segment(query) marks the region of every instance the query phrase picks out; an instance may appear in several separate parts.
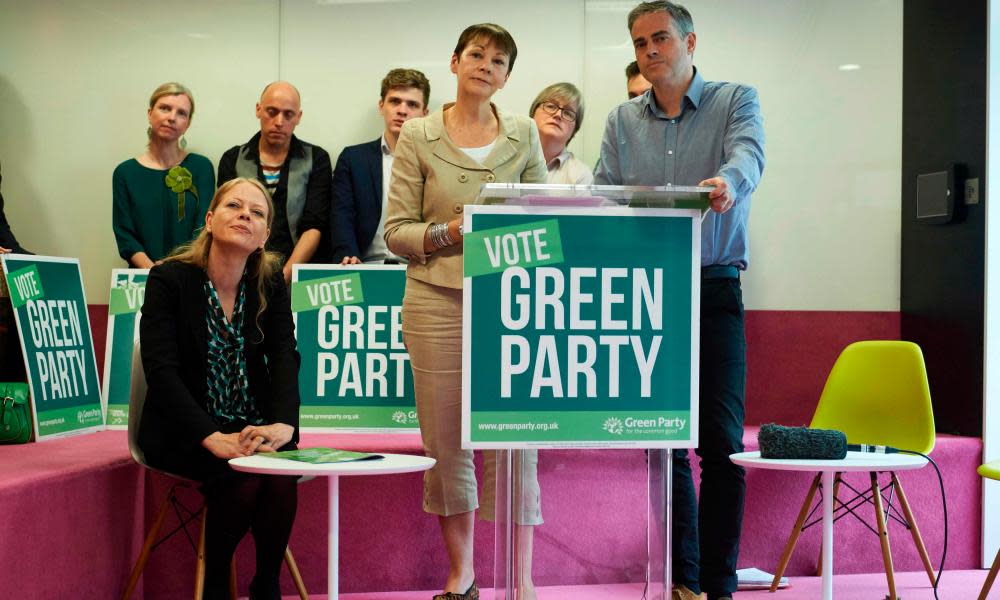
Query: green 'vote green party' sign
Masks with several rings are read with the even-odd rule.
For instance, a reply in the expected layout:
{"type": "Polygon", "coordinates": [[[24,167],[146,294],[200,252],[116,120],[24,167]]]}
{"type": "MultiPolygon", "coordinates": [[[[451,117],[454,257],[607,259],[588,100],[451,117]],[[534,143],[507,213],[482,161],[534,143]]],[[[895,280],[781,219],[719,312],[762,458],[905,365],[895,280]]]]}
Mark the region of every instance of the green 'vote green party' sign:
{"type": "Polygon", "coordinates": [[[1,257],[16,321],[27,373],[34,416],[34,434],[37,441],[101,429],[104,423],[92,338],[78,259],[9,254],[1,257]]]}
{"type": "Polygon", "coordinates": [[[697,401],[698,304],[700,280],[700,211],[669,209],[504,207],[500,206],[466,206],[464,248],[463,446],[476,448],[601,447],[689,448],[696,445],[697,401]]]}
{"type": "Polygon", "coordinates": [[[301,404],[299,425],[304,429],[318,431],[374,432],[381,431],[416,431],[418,427],[409,357],[402,340],[401,308],[405,282],[405,267],[396,265],[354,265],[347,267],[324,265],[295,265],[290,298],[296,325],[296,338],[301,360],[299,373],[301,404]]]}
{"type": "Polygon", "coordinates": [[[140,311],[144,298],[145,285],[149,271],[145,269],[112,269],[109,299],[109,310],[102,399],[106,412],[106,423],[109,429],[127,429],[132,369],[132,357],[134,345],[139,338],[139,329],[140,311]]]}

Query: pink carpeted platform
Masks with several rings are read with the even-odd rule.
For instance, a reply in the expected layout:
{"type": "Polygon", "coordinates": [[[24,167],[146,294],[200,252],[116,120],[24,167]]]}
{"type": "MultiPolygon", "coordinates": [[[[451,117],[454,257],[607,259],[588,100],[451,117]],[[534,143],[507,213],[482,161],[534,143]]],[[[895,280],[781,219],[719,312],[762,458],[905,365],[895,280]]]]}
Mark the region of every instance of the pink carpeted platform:
{"type": "MultiPolygon", "coordinates": [[[[142,470],[129,458],[124,431],[102,433],[20,447],[0,447],[0,552],[5,596],[15,598],[117,598],[170,480],[142,470]]],[[[540,598],[639,598],[645,571],[646,468],[644,451],[542,451],[539,469],[546,523],[536,530],[535,581],[548,589],[540,598]]],[[[394,595],[384,590],[437,590],[447,570],[435,518],[420,511],[420,474],[344,479],[341,484],[341,591],[358,593],[351,600],[428,598],[429,592],[394,595]]],[[[899,339],[898,312],[747,311],[746,324],[748,352],[747,423],[807,424],[830,368],[843,346],[861,339],[899,339]]],[[[740,564],[772,571],[810,480],[807,474],[751,471],[740,564]]],[[[972,569],[979,565],[980,482],[974,471],[983,453],[979,439],[940,436],[934,455],[945,472],[951,520],[948,569],[972,569]]],[[[301,484],[299,510],[291,545],[311,592],[326,592],[326,484],[318,480],[301,484]]],[[[163,544],[154,554],[137,597],[154,600],[190,596],[195,556],[182,535],[163,544]]],[[[901,475],[934,562],[939,558],[942,533],[937,485],[930,468],[901,475]]],[[[877,539],[861,526],[844,520],[834,536],[836,573],[879,572],[882,568],[877,539]]],[[[303,444],[403,453],[420,453],[419,436],[304,436],[303,444]]],[[[492,586],[494,540],[491,526],[481,523],[476,532],[476,568],[482,585],[492,586]]],[[[792,577],[814,571],[821,533],[817,528],[804,533],[787,572],[792,577]]],[[[883,576],[837,576],[839,598],[882,597],[881,587],[861,588],[883,576]]],[[[920,569],[908,534],[895,526],[889,530],[898,570],[920,569]]],[[[94,304],[89,309],[96,348],[103,348],[108,307],[94,304]]],[[[774,598],[818,598],[818,580],[805,578],[774,598]]],[[[239,551],[240,587],[245,590],[251,574],[252,544],[248,540],[239,551]]],[[[927,597],[918,576],[905,598],[927,597]]],[[[184,496],[191,507],[199,505],[199,494],[192,489],[184,496]]],[[[745,439],[749,450],[756,447],[755,429],[750,428],[745,439]]],[[[976,595],[949,595],[947,584],[942,598],[964,598],[976,595]]],[[[103,354],[98,352],[99,371],[103,368],[103,354]]]]}
{"type": "MultiPolygon", "coordinates": [[[[129,459],[124,432],[115,431],[17,447],[0,447],[0,512],[7,516],[0,527],[0,556],[6,589],[19,591],[14,597],[108,598],[118,595],[169,480],[142,470],[129,459]]],[[[545,524],[536,530],[535,581],[541,586],[639,583],[644,578],[646,478],[643,451],[554,451],[541,452],[540,469],[545,524]]],[[[341,591],[358,593],[397,590],[435,590],[446,572],[446,561],[434,518],[420,511],[420,474],[347,478],[341,482],[341,591]]],[[[807,474],[749,471],[748,500],[740,565],[772,570],[810,479],[807,474]]],[[[946,475],[950,515],[949,569],[975,569],[979,563],[980,482],[974,471],[982,456],[980,439],[940,436],[934,453],[946,475]]],[[[300,485],[299,512],[291,543],[309,590],[326,592],[326,484],[320,479],[300,485]]],[[[142,598],[182,598],[191,592],[194,558],[186,540],[179,536],[162,545],[149,564],[142,598]]],[[[930,468],[901,475],[934,562],[939,558],[942,532],[936,480],[930,468]]],[[[844,519],[835,534],[835,571],[839,574],[881,571],[881,560],[877,538],[861,527],[844,519]]],[[[418,436],[306,435],[303,444],[398,452],[419,452],[418,436]]],[[[489,588],[493,579],[493,528],[483,522],[476,532],[476,569],[481,583],[489,588]]],[[[803,534],[788,572],[791,577],[813,573],[821,532],[815,528],[803,534]]],[[[920,570],[908,533],[896,526],[889,530],[898,571],[920,570]]],[[[253,543],[247,541],[239,554],[241,590],[249,582],[253,543]]],[[[186,497],[191,505],[198,505],[198,494],[192,490],[186,497]]],[[[747,446],[755,446],[755,430],[748,430],[747,446]]]]}
{"type": "Polygon", "coordinates": [[[133,462],[126,447],[124,432],[104,432],[74,438],[20,446],[0,446],[0,551],[1,595],[11,598],[109,598],[121,593],[127,573],[141,546],[143,514],[146,488],[143,484],[143,469],[133,462]]]}
{"type": "MultiPolygon", "coordinates": [[[[643,584],[609,584],[586,586],[556,586],[537,589],[538,600],[638,600],[643,598],[643,584]]],[[[862,574],[858,575],[839,575],[834,580],[834,597],[850,600],[870,599],[877,600],[887,593],[886,578],[881,574],[862,574]]],[[[821,580],[817,577],[798,577],[791,579],[790,586],[772,594],[766,590],[740,591],[736,597],[740,600],[815,600],[822,596],[821,580]]],[[[986,577],[986,570],[952,571],[942,578],[939,593],[940,600],[969,600],[977,597],[986,577]]],[[[934,595],[923,572],[917,573],[896,573],[897,595],[907,600],[932,600],[934,595]]],[[[343,594],[341,600],[426,600],[438,592],[432,591],[343,594]]],[[[482,590],[481,600],[503,600],[502,596],[498,598],[491,589],[482,590]]],[[[1000,599],[1000,587],[988,597],[1000,599]]],[[[325,600],[326,595],[310,596],[316,600],[325,600]]],[[[296,600],[297,596],[285,596],[285,600],[296,600]]]]}

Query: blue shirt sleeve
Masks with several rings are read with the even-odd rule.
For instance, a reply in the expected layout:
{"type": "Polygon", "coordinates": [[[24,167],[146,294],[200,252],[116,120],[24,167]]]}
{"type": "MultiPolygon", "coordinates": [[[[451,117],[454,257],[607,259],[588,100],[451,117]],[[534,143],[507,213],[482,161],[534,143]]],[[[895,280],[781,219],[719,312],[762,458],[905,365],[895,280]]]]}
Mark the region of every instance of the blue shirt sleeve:
{"type": "Polygon", "coordinates": [[[726,180],[733,192],[734,201],[738,202],[749,197],[759,184],[764,168],[764,132],[759,100],[757,91],[751,86],[741,86],[740,92],[734,96],[732,109],[730,113],[723,144],[723,163],[717,173],[726,180]]]}
{"type": "Polygon", "coordinates": [[[620,185],[622,181],[619,162],[617,133],[618,129],[618,110],[616,107],[608,116],[600,150],[600,159],[594,177],[594,185],[620,185]]]}

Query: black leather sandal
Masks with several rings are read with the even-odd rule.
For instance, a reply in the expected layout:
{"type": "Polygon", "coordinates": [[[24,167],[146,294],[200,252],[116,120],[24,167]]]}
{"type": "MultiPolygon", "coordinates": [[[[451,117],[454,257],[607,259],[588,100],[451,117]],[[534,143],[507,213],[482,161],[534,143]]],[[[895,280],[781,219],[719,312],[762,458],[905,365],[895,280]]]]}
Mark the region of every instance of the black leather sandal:
{"type": "Polygon", "coordinates": [[[473,582],[463,595],[452,592],[447,592],[443,594],[435,595],[432,600],[479,600],[480,597],[479,590],[474,580],[473,582]]]}

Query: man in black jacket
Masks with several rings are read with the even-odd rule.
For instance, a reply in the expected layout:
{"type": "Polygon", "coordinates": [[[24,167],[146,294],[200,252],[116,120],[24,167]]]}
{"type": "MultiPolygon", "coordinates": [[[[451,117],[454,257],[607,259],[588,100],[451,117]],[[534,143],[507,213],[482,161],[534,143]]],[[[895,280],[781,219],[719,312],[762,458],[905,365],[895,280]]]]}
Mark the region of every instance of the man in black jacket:
{"type": "Polygon", "coordinates": [[[330,206],[332,169],[329,154],[321,147],[299,140],[293,133],[302,116],[300,96],[296,88],[287,82],[280,81],[267,85],[256,105],[256,114],[262,128],[245,145],[232,147],[220,159],[218,171],[218,185],[239,176],[259,179],[271,193],[275,207],[275,216],[266,249],[278,252],[285,258],[284,273],[286,282],[291,280],[292,266],[297,263],[329,262],[329,241],[324,238],[330,206]]]}

